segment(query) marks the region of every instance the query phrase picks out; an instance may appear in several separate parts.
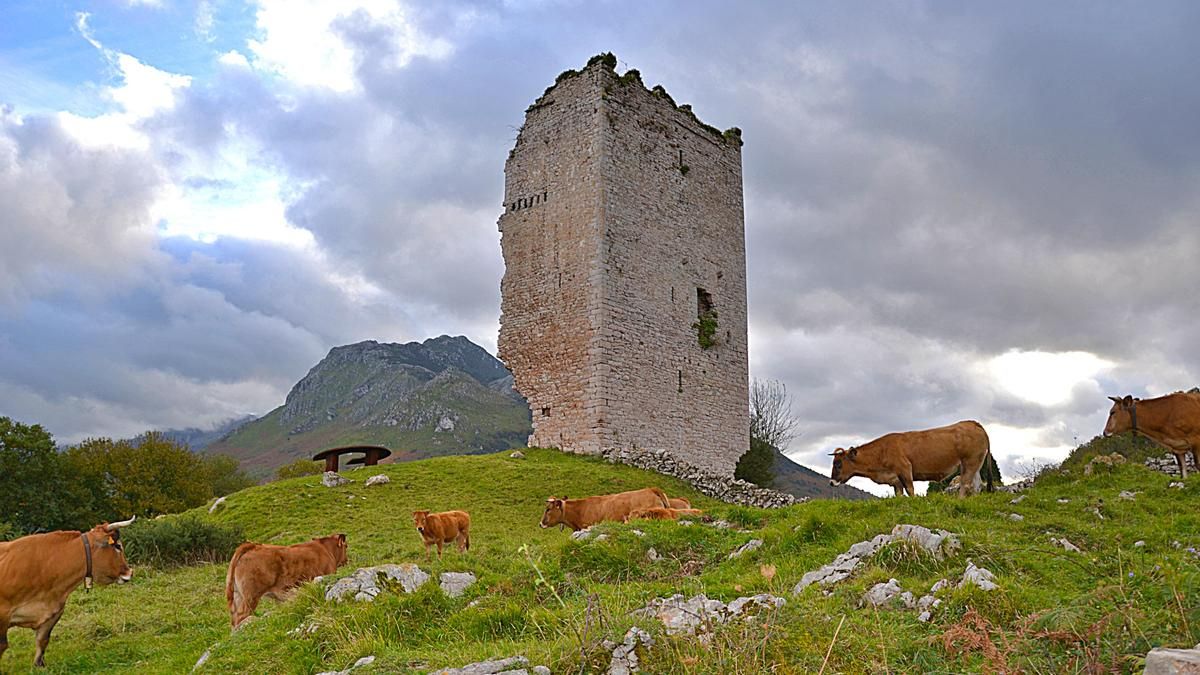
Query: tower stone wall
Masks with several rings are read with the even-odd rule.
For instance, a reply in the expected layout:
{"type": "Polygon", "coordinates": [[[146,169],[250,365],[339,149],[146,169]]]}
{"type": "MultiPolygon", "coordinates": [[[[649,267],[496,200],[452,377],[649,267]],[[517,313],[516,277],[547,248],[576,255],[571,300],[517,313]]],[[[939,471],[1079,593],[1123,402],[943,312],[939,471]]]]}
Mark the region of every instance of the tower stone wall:
{"type": "Polygon", "coordinates": [[[503,281],[499,355],[513,373],[516,387],[531,404],[534,430],[529,444],[592,454],[615,449],[660,449],[683,461],[721,474],[732,474],[737,459],[747,450],[749,437],[745,259],[740,132],[721,132],[700,122],[687,106],[678,106],[660,86],[648,91],[635,71],[617,76],[611,56],[594,58],[582,72],[567,72],[530,107],[505,169],[505,211],[499,222],[506,269],[503,281]],[[716,314],[709,347],[701,346],[697,328],[701,316],[716,314]]]}

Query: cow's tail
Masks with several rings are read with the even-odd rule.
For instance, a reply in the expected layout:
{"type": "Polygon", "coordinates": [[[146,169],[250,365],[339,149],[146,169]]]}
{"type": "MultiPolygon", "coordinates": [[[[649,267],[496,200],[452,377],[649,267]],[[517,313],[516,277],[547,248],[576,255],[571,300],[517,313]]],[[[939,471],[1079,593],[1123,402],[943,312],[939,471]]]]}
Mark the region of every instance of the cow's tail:
{"type": "Polygon", "coordinates": [[[670,508],[669,500],[667,496],[663,490],[657,487],[651,487],[651,489],[654,493],[660,499],[662,503],[662,507],[666,508],[670,508]]]}
{"type": "Polygon", "coordinates": [[[225,594],[228,608],[232,612],[235,605],[235,599],[238,594],[235,574],[236,566],[244,554],[258,546],[259,545],[252,542],[247,542],[240,545],[236,550],[231,560],[227,573],[225,594]]]}
{"type": "Polygon", "coordinates": [[[989,447],[989,449],[985,456],[983,468],[987,471],[986,484],[986,490],[990,493],[995,491],[994,486],[994,473],[991,469],[991,464],[993,460],[989,447]]]}

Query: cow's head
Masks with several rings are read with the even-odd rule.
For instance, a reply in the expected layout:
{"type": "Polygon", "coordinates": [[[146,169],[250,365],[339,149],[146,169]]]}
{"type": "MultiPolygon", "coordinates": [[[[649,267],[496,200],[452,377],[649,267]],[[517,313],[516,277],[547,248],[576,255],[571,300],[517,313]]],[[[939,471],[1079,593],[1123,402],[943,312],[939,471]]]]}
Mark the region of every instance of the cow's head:
{"type": "Polygon", "coordinates": [[[1133,429],[1133,411],[1137,400],[1131,396],[1127,395],[1123,398],[1109,397],[1113,403],[1103,433],[1104,437],[1122,433],[1133,429]]]}
{"type": "Polygon", "coordinates": [[[132,570],[127,563],[120,538],[120,528],[135,522],[132,517],[130,520],[113,523],[103,523],[92,528],[86,534],[91,551],[92,567],[92,577],[95,583],[104,585],[116,582],[123,583],[132,579],[132,570]]]}
{"type": "Polygon", "coordinates": [[[548,498],[543,516],[541,520],[541,528],[547,528],[565,522],[565,501],[568,499],[565,496],[561,498],[553,497],[548,498]]]}
{"type": "Polygon", "coordinates": [[[413,515],[414,524],[419,533],[424,534],[426,529],[428,516],[430,512],[426,510],[422,511],[414,511],[412,515],[413,515]]]}
{"type": "Polygon", "coordinates": [[[833,459],[830,484],[833,486],[838,486],[844,483],[851,478],[859,474],[854,470],[858,459],[858,448],[853,447],[848,451],[843,448],[838,448],[832,453],[833,459]]]}
{"type": "Polygon", "coordinates": [[[347,535],[343,533],[339,533],[318,538],[317,540],[321,545],[327,549],[335,561],[336,566],[340,567],[348,562],[348,554],[347,535]]]}

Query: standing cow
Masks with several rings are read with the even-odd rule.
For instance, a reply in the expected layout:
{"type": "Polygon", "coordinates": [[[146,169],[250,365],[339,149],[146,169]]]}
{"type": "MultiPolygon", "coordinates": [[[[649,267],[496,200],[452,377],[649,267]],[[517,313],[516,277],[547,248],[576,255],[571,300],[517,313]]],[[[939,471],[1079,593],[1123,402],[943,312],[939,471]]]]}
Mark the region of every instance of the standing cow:
{"type": "Polygon", "coordinates": [[[316,577],[332,573],[347,562],[347,545],[345,533],[316,538],[300,544],[284,546],[247,542],[238,547],[231,560],[227,574],[226,598],[231,617],[231,625],[234,630],[254,613],[258,603],[264,595],[280,601],[289,599],[297,586],[316,577]]]}
{"type": "Polygon", "coordinates": [[[35,666],[44,667],[44,655],[54,627],[62,615],[69,595],[82,583],[90,590],[93,582],[103,585],[131,580],[132,572],[126,561],[119,538],[119,529],[132,523],[134,519],[120,522],[99,524],[87,532],[61,531],[26,536],[0,545],[0,657],[8,648],[7,631],[12,626],[31,628],[36,632],[35,666]]]}
{"type": "MultiPolygon", "coordinates": [[[[914,480],[941,481],[951,476],[957,469],[960,473],[959,495],[964,498],[979,482],[979,473],[990,452],[990,445],[986,430],[977,422],[969,420],[929,430],[891,433],[848,451],[839,447],[835,452],[831,475],[831,485],[836,486],[856,476],[864,476],[878,483],[893,486],[896,497],[902,494],[915,495],[914,480]]],[[[988,491],[993,487],[991,475],[988,475],[988,491]]]]}
{"type": "Polygon", "coordinates": [[[1167,449],[1175,455],[1182,477],[1187,478],[1186,456],[1190,452],[1196,467],[1200,466],[1200,394],[1178,392],[1160,397],[1142,400],[1127,396],[1123,398],[1109,397],[1113,404],[1103,434],[1109,436],[1130,431],[1144,436],[1167,449]]]}
{"type": "Polygon", "coordinates": [[[413,511],[414,524],[417,530],[421,534],[425,548],[426,560],[430,559],[430,545],[436,545],[438,557],[441,558],[443,545],[453,542],[457,542],[458,552],[462,553],[470,549],[470,538],[469,534],[470,522],[469,513],[460,510],[432,513],[426,510],[413,511]]]}

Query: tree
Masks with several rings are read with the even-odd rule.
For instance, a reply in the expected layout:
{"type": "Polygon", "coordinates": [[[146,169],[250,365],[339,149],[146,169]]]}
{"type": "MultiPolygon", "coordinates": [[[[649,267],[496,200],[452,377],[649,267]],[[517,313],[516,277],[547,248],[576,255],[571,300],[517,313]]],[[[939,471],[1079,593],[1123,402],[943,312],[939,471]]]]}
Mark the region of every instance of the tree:
{"type": "Polygon", "coordinates": [[[41,425],[26,425],[6,417],[0,417],[0,519],[22,534],[72,527],[87,527],[77,523],[81,494],[51,436],[41,425]]]}
{"type": "Polygon", "coordinates": [[[783,383],[776,380],[755,380],[751,383],[750,396],[750,442],[748,451],[740,458],[735,469],[735,477],[769,488],[774,482],[775,452],[787,446],[794,438],[798,422],[792,411],[792,402],[783,383]]]}
{"type": "Polygon", "coordinates": [[[239,462],[231,456],[222,454],[201,455],[201,460],[214,496],[218,497],[227,495],[257,484],[240,467],[239,462]]]}
{"type": "Polygon", "coordinates": [[[279,467],[276,472],[276,477],[280,480],[319,474],[323,473],[323,465],[309,459],[299,459],[279,467]]]}

